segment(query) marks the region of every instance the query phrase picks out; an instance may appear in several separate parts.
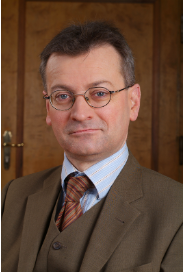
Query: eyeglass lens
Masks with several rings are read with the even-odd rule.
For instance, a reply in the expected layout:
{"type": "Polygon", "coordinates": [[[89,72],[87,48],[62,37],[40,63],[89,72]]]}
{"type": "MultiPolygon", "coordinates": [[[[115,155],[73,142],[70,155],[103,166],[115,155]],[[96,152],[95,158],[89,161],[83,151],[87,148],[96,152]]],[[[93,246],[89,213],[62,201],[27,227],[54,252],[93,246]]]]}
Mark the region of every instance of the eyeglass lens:
{"type": "MultiPolygon", "coordinates": [[[[95,87],[89,89],[83,94],[86,101],[90,106],[100,108],[98,107],[102,107],[109,103],[111,96],[109,90],[103,87],[95,87]]],[[[76,95],[69,91],[65,90],[60,90],[53,92],[51,95],[51,102],[53,106],[54,107],[59,110],[66,110],[71,108],[75,101],[75,97],[76,95]]]]}

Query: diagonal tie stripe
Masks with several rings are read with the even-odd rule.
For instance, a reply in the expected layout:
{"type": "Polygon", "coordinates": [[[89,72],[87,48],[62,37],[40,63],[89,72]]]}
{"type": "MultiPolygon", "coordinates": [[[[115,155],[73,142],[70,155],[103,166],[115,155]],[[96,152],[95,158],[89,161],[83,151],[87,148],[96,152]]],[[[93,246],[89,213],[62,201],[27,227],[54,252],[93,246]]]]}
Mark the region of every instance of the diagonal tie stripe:
{"type": "Polygon", "coordinates": [[[87,176],[83,176],[71,177],[69,179],[67,185],[66,195],[64,204],[60,212],[56,221],[56,225],[61,232],[63,230],[68,226],[83,214],[81,205],[80,204],[80,199],[84,194],[87,190],[93,186],[92,183],[87,176]]]}

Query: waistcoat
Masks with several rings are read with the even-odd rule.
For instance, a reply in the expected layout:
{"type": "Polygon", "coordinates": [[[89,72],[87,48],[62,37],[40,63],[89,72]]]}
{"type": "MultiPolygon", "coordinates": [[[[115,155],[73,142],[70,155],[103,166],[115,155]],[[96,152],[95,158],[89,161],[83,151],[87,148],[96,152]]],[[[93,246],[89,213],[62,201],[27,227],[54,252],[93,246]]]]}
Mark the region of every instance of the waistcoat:
{"type": "Polygon", "coordinates": [[[96,223],[102,209],[105,198],[104,198],[74,222],[61,232],[58,229],[55,224],[55,220],[56,206],[52,215],[48,230],[37,258],[33,272],[51,272],[55,271],[60,272],[78,272],[80,268],[87,246],[96,223]]]}

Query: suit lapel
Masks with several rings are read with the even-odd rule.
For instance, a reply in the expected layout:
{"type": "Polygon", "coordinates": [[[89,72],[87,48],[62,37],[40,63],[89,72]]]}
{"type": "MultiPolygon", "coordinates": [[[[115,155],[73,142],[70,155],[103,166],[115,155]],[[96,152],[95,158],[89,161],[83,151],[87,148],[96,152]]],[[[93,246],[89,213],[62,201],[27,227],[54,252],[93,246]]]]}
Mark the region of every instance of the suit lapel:
{"type": "Polygon", "coordinates": [[[29,196],[27,202],[26,210],[23,227],[19,259],[18,272],[26,271],[27,272],[32,272],[35,264],[36,258],[48,226],[56,200],[60,190],[61,186],[61,180],[60,176],[61,172],[61,168],[60,167],[54,171],[44,182],[43,190],[34,194],[29,196]]]}
{"type": "Polygon", "coordinates": [[[108,260],[122,239],[136,219],[140,214],[138,210],[131,206],[130,203],[142,197],[143,196],[142,189],[142,173],[139,165],[130,153],[129,158],[125,166],[113,185],[107,197],[104,205],[96,225],[93,232],[86,251],[80,270],[80,272],[84,272],[86,271],[91,272],[96,271],[100,271],[105,264],[108,260]]]}
{"type": "MultiPolygon", "coordinates": [[[[128,161],[112,187],[106,199],[100,215],[90,239],[80,270],[80,272],[89,272],[100,271],[106,263],[122,239],[136,219],[140,215],[139,211],[132,207],[130,203],[143,196],[142,189],[142,183],[140,166],[130,153],[128,161]]],[[[60,178],[61,168],[58,168],[54,173],[45,180],[43,188],[40,192],[29,196],[28,198],[23,228],[19,258],[18,272],[26,271],[27,272],[33,272],[34,267],[39,250],[46,233],[54,207],[57,198],[60,190],[60,178]]]]}

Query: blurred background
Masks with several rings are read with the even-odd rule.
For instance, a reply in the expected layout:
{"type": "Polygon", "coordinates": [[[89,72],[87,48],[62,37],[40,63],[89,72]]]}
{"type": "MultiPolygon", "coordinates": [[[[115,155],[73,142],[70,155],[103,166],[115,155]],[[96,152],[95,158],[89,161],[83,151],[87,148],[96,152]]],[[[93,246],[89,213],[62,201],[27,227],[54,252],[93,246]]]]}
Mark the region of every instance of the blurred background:
{"type": "Polygon", "coordinates": [[[5,0],[1,0],[2,24],[2,100],[2,155],[1,159],[2,165],[2,187],[11,179],[62,164],[63,158],[63,151],[59,146],[50,128],[45,124],[46,111],[42,93],[43,88],[39,71],[40,60],[39,55],[48,42],[62,29],[72,23],[99,19],[111,21],[121,30],[133,51],[135,59],[136,81],[141,85],[142,95],[140,114],[136,122],[131,123],[129,131],[128,146],[141,165],[153,169],[178,181],[182,182],[183,163],[182,142],[183,131],[182,108],[182,50],[183,46],[182,19],[182,0],[150,0],[94,1],[79,1],[5,0]],[[24,143],[23,147],[10,147],[11,143],[18,144],[24,143]]]}

